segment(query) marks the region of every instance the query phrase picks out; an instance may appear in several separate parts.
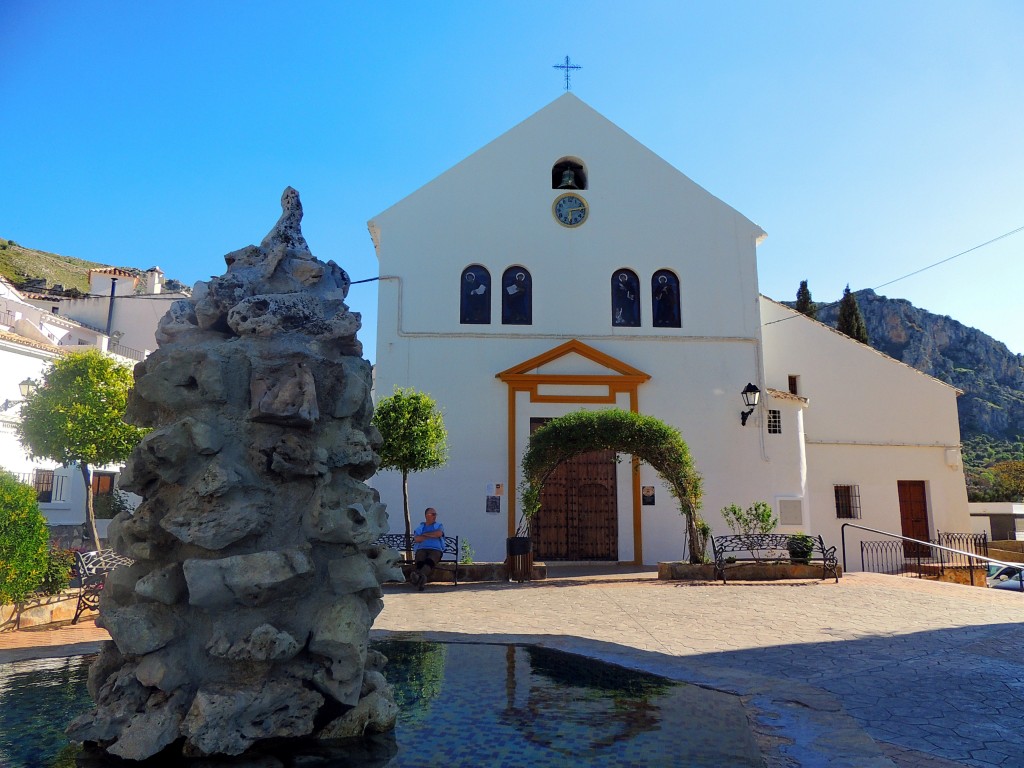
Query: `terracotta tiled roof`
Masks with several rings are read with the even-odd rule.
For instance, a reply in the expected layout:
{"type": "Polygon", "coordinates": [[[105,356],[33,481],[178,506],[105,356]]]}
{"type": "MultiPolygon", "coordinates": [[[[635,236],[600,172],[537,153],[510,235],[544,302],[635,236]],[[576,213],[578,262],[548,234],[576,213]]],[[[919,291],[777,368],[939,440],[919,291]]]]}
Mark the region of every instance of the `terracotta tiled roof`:
{"type": "Polygon", "coordinates": [[[25,291],[20,291],[21,295],[26,299],[30,299],[50,301],[56,301],[58,302],[66,299],[67,297],[48,294],[25,291]]]}
{"type": "Polygon", "coordinates": [[[137,277],[137,274],[128,270],[116,267],[103,267],[105,268],[91,269],[87,272],[90,276],[94,273],[128,277],[137,277]]]}
{"type": "Polygon", "coordinates": [[[766,387],[766,391],[773,399],[782,400],[787,400],[806,404],[809,402],[808,398],[793,394],[789,392],[766,387]]]}
{"type": "Polygon", "coordinates": [[[66,354],[70,350],[51,344],[44,343],[29,339],[6,331],[0,330],[0,340],[19,344],[25,346],[50,352],[57,354],[66,354]]]}

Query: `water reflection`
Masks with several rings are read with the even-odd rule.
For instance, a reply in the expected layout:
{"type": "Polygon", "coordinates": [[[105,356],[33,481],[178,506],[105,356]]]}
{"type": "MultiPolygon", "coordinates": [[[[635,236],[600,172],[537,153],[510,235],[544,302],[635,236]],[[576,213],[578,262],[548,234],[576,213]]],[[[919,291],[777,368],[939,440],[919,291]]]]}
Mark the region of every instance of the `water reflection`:
{"type": "Polygon", "coordinates": [[[538,647],[517,648],[510,645],[506,650],[506,706],[502,719],[518,728],[526,740],[563,755],[573,755],[587,759],[598,757],[614,744],[631,740],[642,733],[655,730],[660,726],[659,708],[653,699],[670,691],[674,684],[662,678],[605,664],[595,664],[587,658],[538,647]],[[523,664],[523,653],[528,665],[524,681],[517,683],[516,672],[523,664]]]}
{"type": "MultiPolygon", "coordinates": [[[[762,764],[738,699],[565,653],[533,646],[425,643],[390,641],[372,644],[390,659],[384,674],[394,686],[401,713],[394,734],[355,745],[328,745],[318,742],[263,743],[261,753],[240,759],[192,761],[193,768],[270,768],[296,766],[306,768],[419,768],[426,763],[469,768],[535,768],[539,766],[662,766],[670,763],[691,766],[758,766],[762,764]]],[[[68,744],[62,733],[67,722],[92,705],[85,688],[89,656],[43,662],[21,662],[0,667],[0,764],[6,768],[106,768],[114,765],[153,768],[187,764],[180,756],[130,764],[68,744]]]]}

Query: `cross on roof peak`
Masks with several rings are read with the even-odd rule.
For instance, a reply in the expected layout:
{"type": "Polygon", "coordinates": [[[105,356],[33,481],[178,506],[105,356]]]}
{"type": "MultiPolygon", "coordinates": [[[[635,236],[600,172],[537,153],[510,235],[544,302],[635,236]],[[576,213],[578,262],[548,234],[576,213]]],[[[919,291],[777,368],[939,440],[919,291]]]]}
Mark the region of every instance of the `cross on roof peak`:
{"type": "Polygon", "coordinates": [[[564,64],[553,65],[553,68],[558,68],[564,70],[565,90],[567,91],[571,90],[571,84],[570,79],[571,75],[571,71],[581,69],[582,67],[578,65],[571,64],[570,57],[566,54],[564,64]]]}

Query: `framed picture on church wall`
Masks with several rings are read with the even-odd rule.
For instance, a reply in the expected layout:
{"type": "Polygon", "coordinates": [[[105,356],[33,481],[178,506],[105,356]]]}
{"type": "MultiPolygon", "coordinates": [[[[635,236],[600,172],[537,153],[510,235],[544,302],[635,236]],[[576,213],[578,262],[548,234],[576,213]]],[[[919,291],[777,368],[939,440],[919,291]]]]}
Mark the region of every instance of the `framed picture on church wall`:
{"type": "Polygon", "coordinates": [[[642,506],[650,506],[655,505],[656,501],[655,492],[655,486],[642,486],[642,506]]]}

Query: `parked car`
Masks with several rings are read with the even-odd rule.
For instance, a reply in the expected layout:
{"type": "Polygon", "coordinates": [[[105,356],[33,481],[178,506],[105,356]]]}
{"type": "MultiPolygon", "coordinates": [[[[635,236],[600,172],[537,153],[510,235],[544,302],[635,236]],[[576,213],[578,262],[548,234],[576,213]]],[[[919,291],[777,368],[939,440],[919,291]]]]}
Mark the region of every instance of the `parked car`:
{"type": "Polygon", "coordinates": [[[996,584],[1010,579],[1019,574],[1024,570],[1024,566],[1003,565],[990,563],[987,567],[987,583],[990,587],[996,584]]]}
{"type": "Polygon", "coordinates": [[[1012,575],[1004,576],[993,583],[990,583],[990,587],[994,589],[1019,591],[1024,595],[1024,574],[1020,568],[1016,568],[1016,573],[1012,575]]]}

